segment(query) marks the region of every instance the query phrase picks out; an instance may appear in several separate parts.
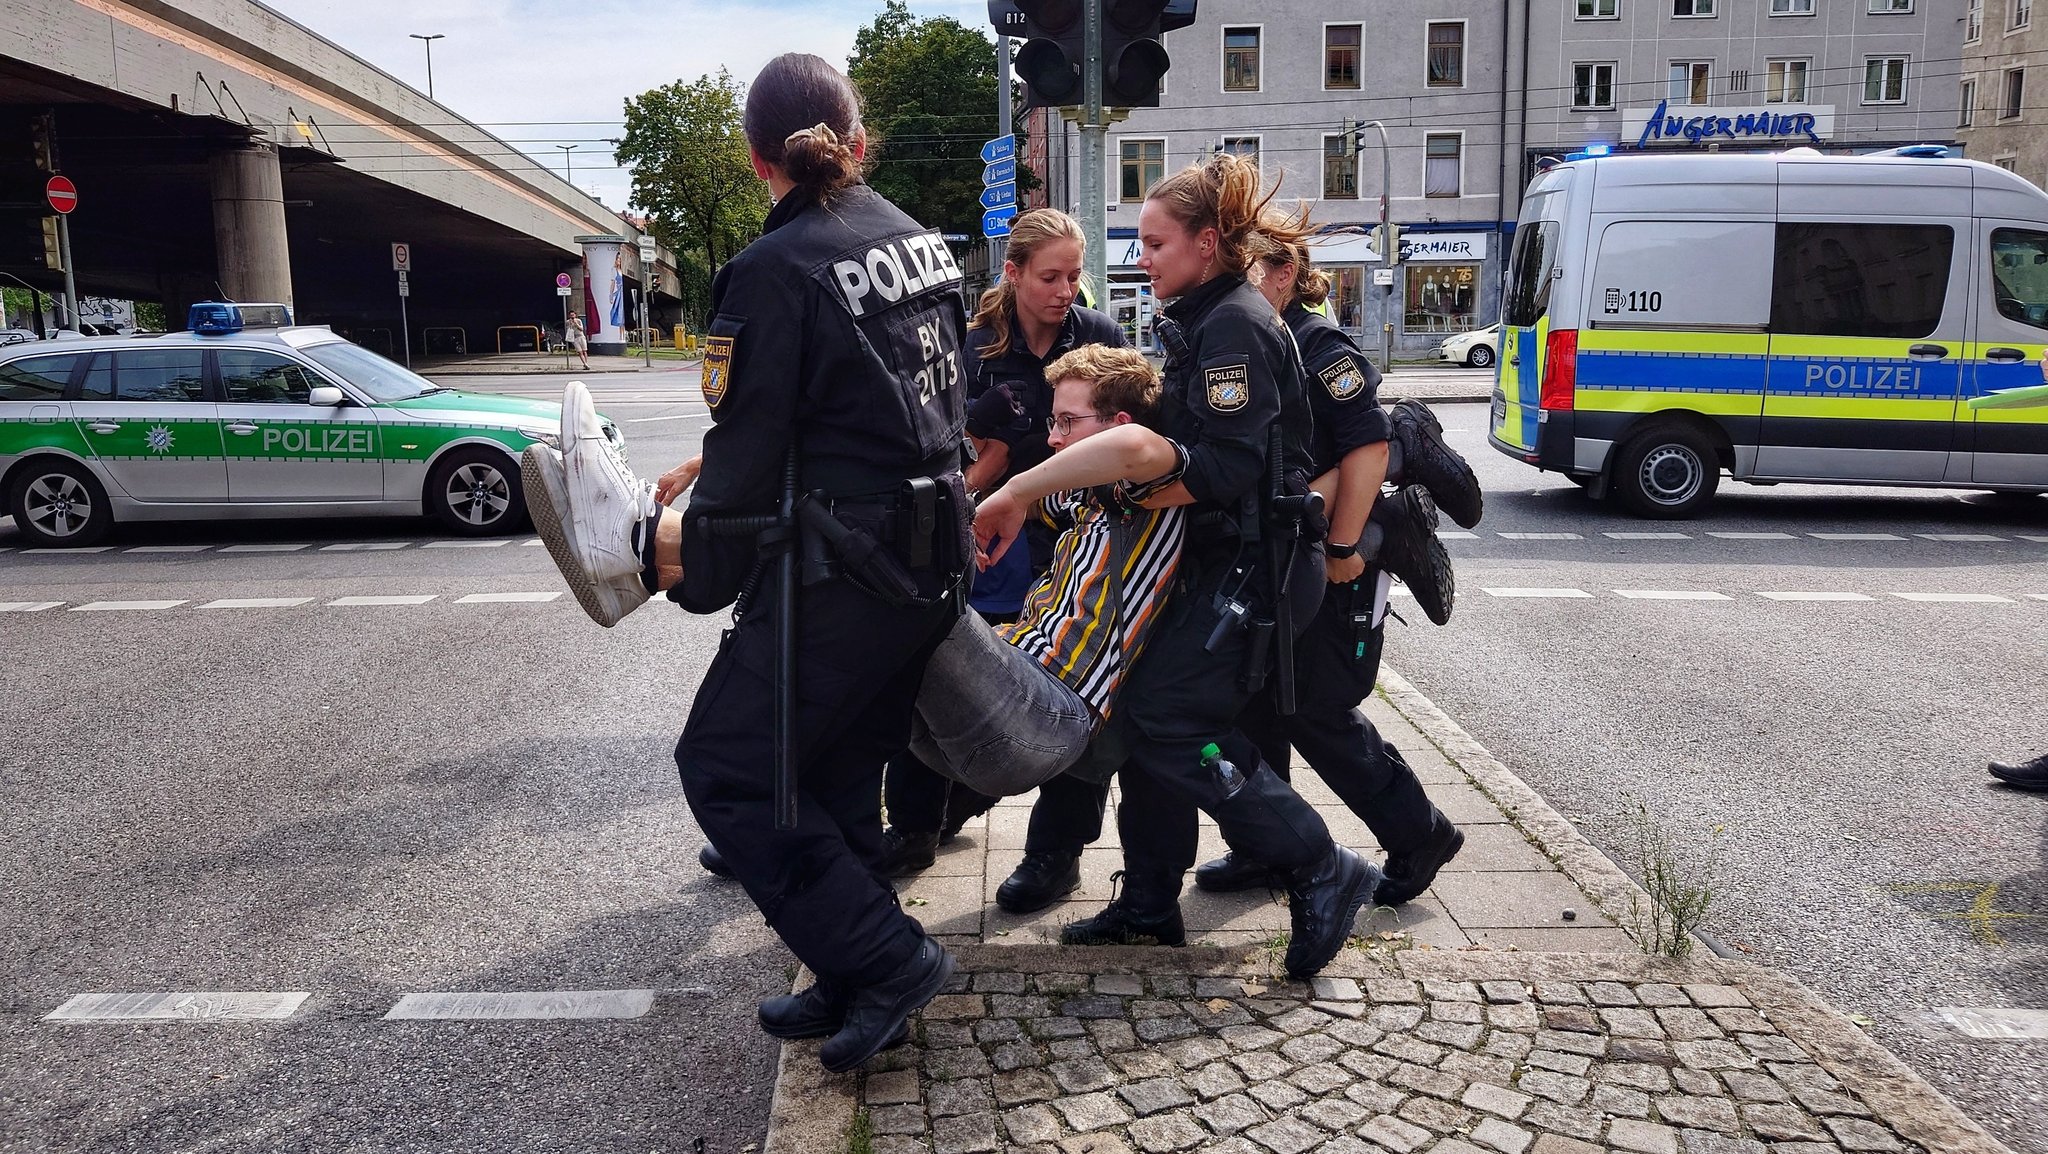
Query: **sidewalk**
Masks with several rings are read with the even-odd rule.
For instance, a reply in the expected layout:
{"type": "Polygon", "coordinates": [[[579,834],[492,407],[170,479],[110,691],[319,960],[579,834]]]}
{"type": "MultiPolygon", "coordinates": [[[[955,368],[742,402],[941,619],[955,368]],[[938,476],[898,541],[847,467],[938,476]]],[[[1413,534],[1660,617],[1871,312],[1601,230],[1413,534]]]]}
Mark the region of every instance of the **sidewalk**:
{"type": "MultiPolygon", "coordinates": [[[[1016,798],[969,826],[927,873],[900,885],[906,905],[953,948],[960,967],[951,986],[919,1016],[912,1041],[850,1076],[825,1074],[812,1042],[783,1048],[765,1154],[985,1154],[1124,1154],[1192,1150],[1230,1154],[1812,1154],[2004,1151],[2000,1145],[1843,1017],[1781,974],[1704,955],[1682,962],[1644,956],[1621,928],[1635,885],[1535,794],[1399,676],[1387,670],[1366,711],[1418,770],[1433,797],[1467,831],[1467,847],[1421,901],[1360,917],[1357,939],[1312,983],[1287,982],[1278,961],[1288,912],[1277,894],[1184,895],[1191,945],[1184,949],[1056,946],[1059,925],[1101,909],[1117,862],[1113,825],[1084,858],[1082,891],[1034,917],[1014,918],[993,906],[994,889],[1019,857],[1028,805],[1016,798]]],[[[1346,843],[1377,853],[1367,832],[1304,768],[1294,778],[1346,843]]],[[[1223,848],[1205,820],[1203,854],[1223,848]]]]}
{"type": "Polygon", "coordinates": [[[623,373],[684,369],[696,367],[699,358],[655,358],[651,367],[644,365],[642,356],[589,356],[590,368],[584,371],[571,356],[565,369],[562,355],[527,352],[477,355],[464,357],[414,358],[413,370],[426,377],[503,376],[530,374],[593,373],[623,373]]]}

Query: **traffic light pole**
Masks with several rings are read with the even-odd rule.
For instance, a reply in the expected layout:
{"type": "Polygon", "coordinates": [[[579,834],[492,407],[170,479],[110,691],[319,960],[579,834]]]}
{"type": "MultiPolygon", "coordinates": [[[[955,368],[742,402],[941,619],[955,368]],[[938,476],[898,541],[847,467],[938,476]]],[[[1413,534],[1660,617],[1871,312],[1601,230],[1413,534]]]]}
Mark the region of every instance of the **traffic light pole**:
{"type": "MultiPolygon", "coordinates": [[[[1378,129],[1382,166],[1382,181],[1379,208],[1379,236],[1384,250],[1380,256],[1390,272],[1396,267],[1398,253],[1390,235],[1390,164],[1387,132],[1382,122],[1374,121],[1360,126],[1359,132],[1368,127],[1378,129]]],[[[1382,330],[1382,352],[1381,371],[1383,376],[1391,373],[1391,362],[1393,323],[1390,317],[1385,316],[1386,305],[1390,305],[1396,288],[1390,279],[1384,295],[1382,330]]]]}
{"type": "Polygon", "coordinates": [[[57,214],[60,258],[63,265],[65,306],[68,318],[68,327],[75,332],[81,332],[72,250],[67,214],[57,214]]]}
{"type": "Polygon", "coordinates": [[[1086,277],[1100,308],[1109,305],[1106,271],[1107,232],[1105,186],[1107,117],[1103,102],[1103,0],[1084,0],[1083,118],[1080,127],[1082,172],[1080,218],[1086,239],[1086,277]]]}

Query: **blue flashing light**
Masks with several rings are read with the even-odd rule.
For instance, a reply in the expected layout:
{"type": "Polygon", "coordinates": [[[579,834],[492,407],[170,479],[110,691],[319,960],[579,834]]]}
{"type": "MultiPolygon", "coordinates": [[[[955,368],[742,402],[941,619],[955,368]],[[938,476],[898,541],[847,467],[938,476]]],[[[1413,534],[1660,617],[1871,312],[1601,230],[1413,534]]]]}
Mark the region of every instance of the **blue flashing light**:
{"type": "Polygon", "coordinates": [[[1565,158],[1567,162],[1608,156],[1612,154],[1613,150],[1612,146],[1607,144],[1592,144],[1583,149],[1568,154],[1565,158]]]}
{"type": "Polygon", "coordinates": [[[193,304],[188,313],[188,328],[195,333],[206,335],[225,335],[239,332],[248,327],[288,327],[294,323],[289,306],[279,303],[245,303],[208,301],[193,304]]]}

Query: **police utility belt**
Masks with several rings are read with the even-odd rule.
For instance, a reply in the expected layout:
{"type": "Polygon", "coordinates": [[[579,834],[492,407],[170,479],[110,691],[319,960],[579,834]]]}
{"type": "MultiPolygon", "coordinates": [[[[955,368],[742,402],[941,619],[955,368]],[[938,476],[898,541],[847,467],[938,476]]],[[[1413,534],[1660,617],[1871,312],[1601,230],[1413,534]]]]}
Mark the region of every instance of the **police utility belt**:
{"type": "Polygon", "coordinates": [[[893,493],[835,498],[818,489],[802,495],[796,503],[800,581],[805,587],[843,578],[891,606],[925,607],[961,593],[966,562],[960,548],[960,515],[949,487],[940,478],[920,477],[908,479],[893,493]]]}

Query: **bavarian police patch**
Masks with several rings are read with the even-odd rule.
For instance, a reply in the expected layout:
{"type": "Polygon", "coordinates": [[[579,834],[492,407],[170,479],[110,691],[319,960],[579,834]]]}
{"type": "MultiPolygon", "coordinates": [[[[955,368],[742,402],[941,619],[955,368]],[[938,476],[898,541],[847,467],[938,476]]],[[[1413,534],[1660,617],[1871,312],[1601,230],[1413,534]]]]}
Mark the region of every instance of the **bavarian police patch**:
{"type": "Polygon", "coordinates": [[[729,374],[736,338],[729,336],[707,336],[702,366],[701,390],[707,405],[714,410],[718,407],[726,392],[729,384],[729,374]]]}
{"type": "Polygon", "coordinates": [[[1332,398],[1340,402],[1348,401],[1359,395],[1365,387],[1366,376],[1351,356],[1347,354],[1337,359],[1321,371],[1320,376],[1332,398]]]}
{"type": "Polygon", "coordinates": [[[1249,401],[1248,367],[1242,363],[1205,368],[1204,373],[1208,406],[1215,413],[1235,412],[1245,407],[1249,401]]]}

